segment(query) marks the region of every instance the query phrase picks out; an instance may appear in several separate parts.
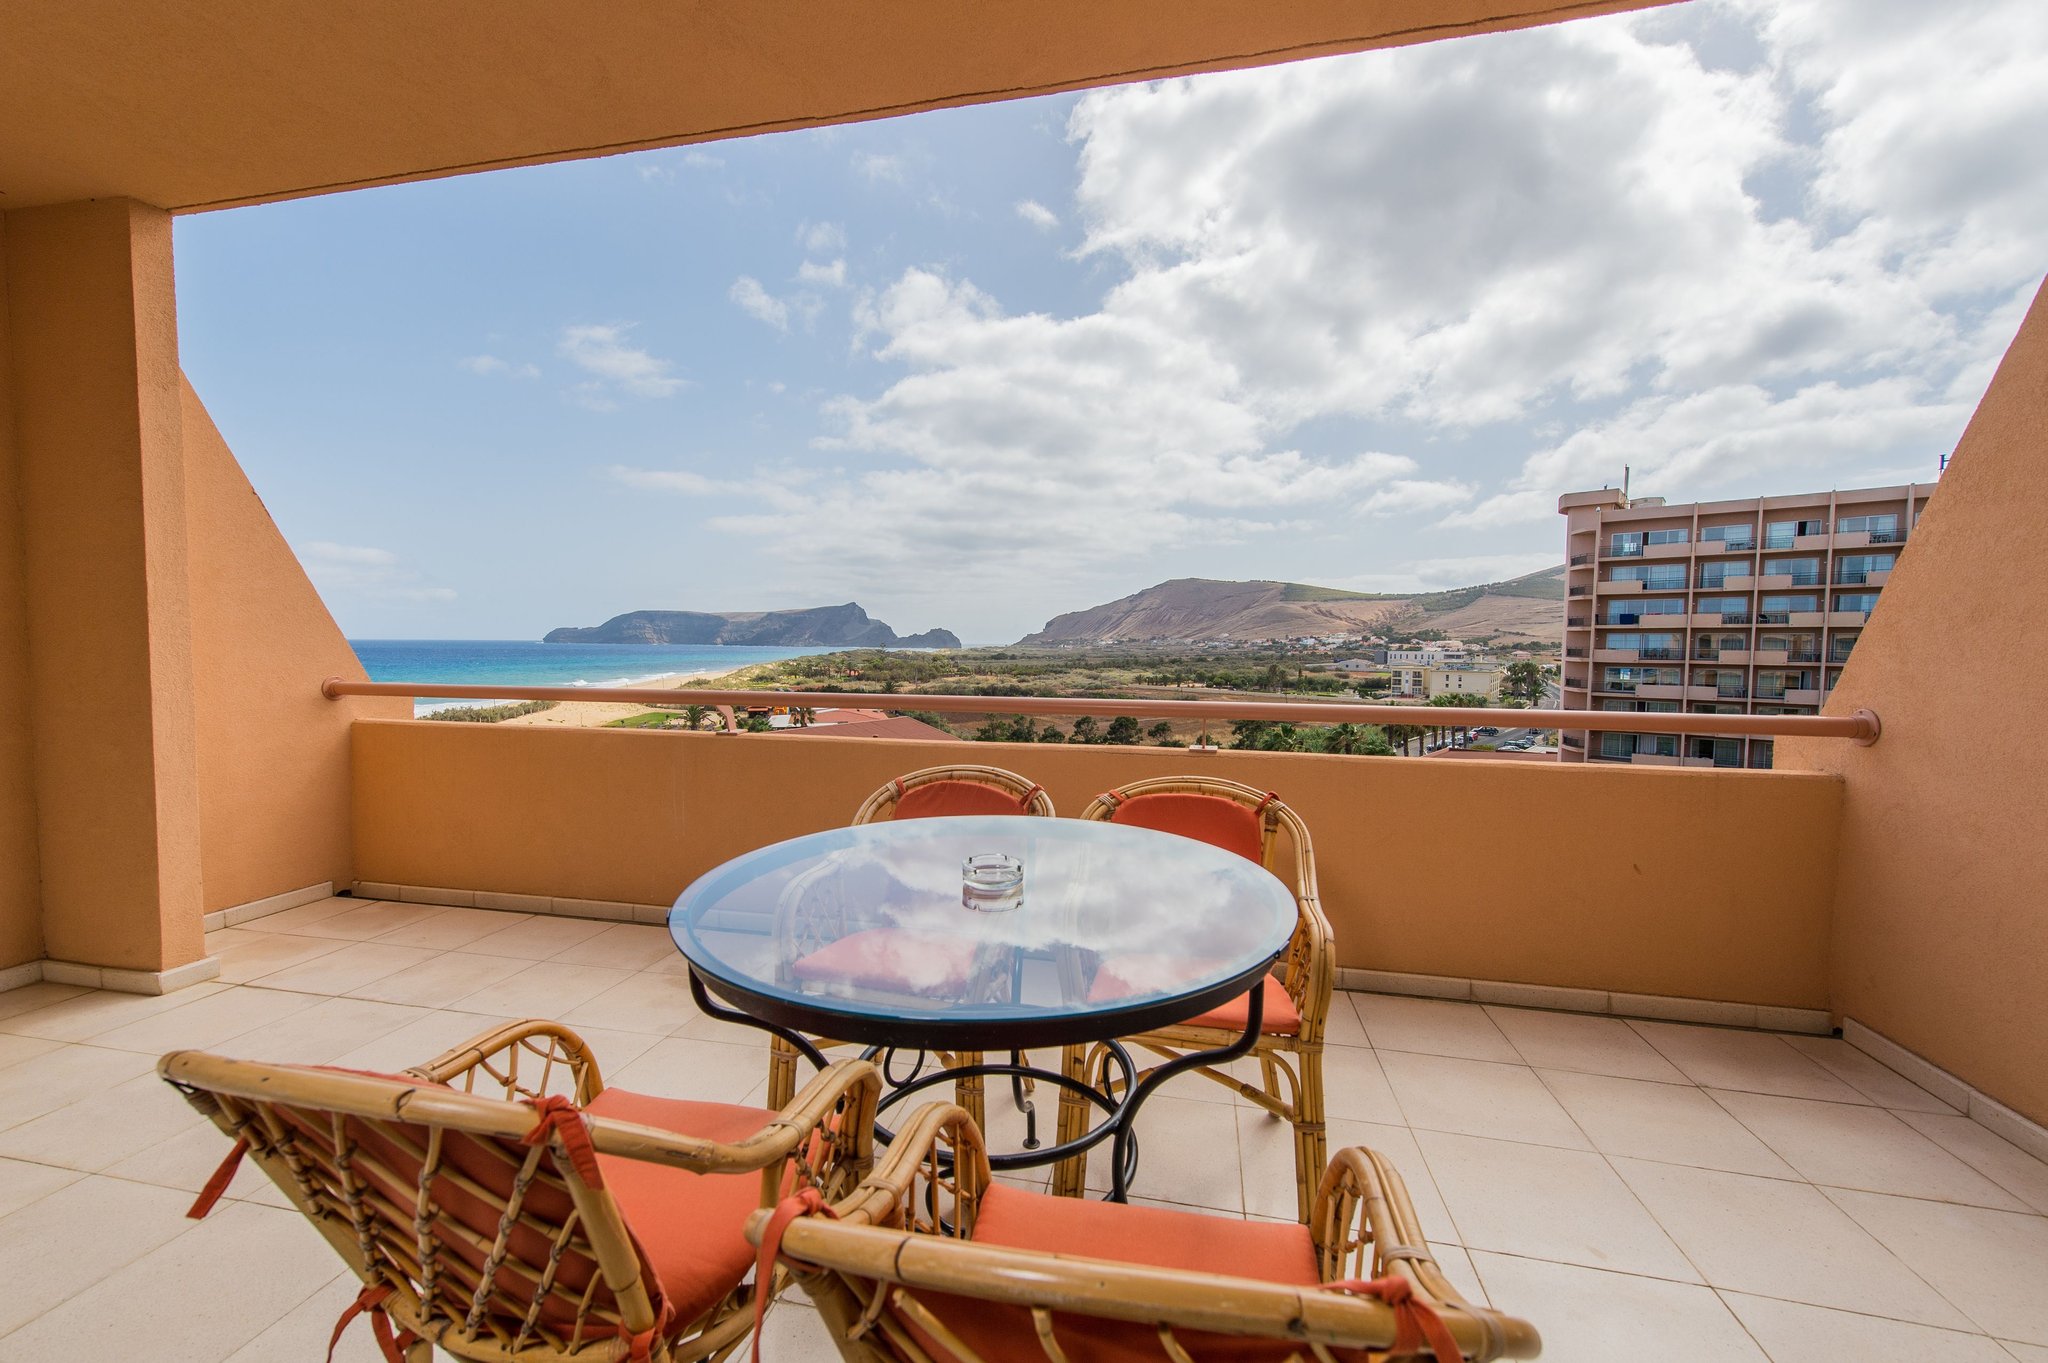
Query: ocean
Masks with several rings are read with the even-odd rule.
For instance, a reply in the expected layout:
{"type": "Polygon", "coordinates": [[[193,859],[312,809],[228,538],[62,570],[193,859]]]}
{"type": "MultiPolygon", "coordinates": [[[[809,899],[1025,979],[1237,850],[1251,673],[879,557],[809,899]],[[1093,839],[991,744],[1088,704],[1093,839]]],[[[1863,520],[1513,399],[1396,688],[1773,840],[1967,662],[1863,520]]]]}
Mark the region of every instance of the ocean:
{"type": "MultiPolygon", "coordinates": [[[[363,640],[349,641],[371,680],[452,684],[583,686],[615,686],[636,684],[675,673],[709,671],[722,673],[752,664],[834,651],[831,647],[778,648],[730,646],[548,644],[529,641],[463,640],[363,640]]],[[[471,703],[459,700],[415,701],[416,714],[471,703]]]]}

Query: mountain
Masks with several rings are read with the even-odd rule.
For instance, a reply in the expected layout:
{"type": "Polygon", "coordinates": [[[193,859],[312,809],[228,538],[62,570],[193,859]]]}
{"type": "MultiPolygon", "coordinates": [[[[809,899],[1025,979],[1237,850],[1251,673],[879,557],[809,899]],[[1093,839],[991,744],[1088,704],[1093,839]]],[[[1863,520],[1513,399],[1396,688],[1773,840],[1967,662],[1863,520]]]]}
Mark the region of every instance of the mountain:
{"type": "Polygon", "coordinates": [[[900,638],[886,623],[871,619],[860,605],[849,603],[837,606],[764,612],[705,612],[642,610],[619,615],[596,627],[561,627],[546,633],[545,643],[740,645],[773,647],[832,646],[935,648],[960,648],[958,636],[942,628],[900,638]]]}
{"type": "Polygon", "coordinates": [[[1040,631],[1018,642],[1023,645],[1123,642],[1197,643],[1224,639],[1257,640],[1328,634],[1433,628],[1451,636],[1485,634],[1550,642],[1562,637],[1566,571],[1562,566],[1510,580],[1439,592],[1410,594],[1365,594],[1305,584],[1268,581],[1233,582],[1191,578],[1167,581],[1111,603],[1055,617],[1040,631]]]}

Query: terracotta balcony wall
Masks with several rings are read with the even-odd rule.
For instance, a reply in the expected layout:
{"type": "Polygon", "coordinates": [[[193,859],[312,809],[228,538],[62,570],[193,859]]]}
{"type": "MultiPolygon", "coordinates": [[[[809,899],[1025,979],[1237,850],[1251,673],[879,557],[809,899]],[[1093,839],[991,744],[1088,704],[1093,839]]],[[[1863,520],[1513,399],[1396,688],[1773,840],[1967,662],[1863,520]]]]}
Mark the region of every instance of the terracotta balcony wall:
{"type": "Polygon", "coordinates": [[[1280,792],[1314,830],[1323,901],[1346,967],[1801,1007],[1823,1007],[1840,782],[1798,773],[1640,772],[1619,764],[1431,760],[1097,746],[928,743],[788,734],[722,736],[612,730],[363,721],[352,727],[356,875],[367,881],[639,904],[666,903],[694,878],[737,853],[842,823],[866,795],[893,774],[964,759],[1011,767],[1043,783],[1062,813],[1075,813],[1098,791],[1139,778],[1198,770],[1280,792]],[[1437,889],[1393,891],[1384,862],[1394,832],[1415,864],[1462,867],[1437,889]],[[1582,834],[1588,822],[1631,830],[1628,858],[1585,858],[1582,834]],[[1703,829],[1724,853],[1716,868],[1753,890],[1732,898],[1696,874],[1703,829]],[[1669,886],[1645,907],[1641,884],[1669,886]]]}
{"type": "Polygon", "coordinates": [[[1643,593],[1646,589],[1645,582],[1638,579],[1616,580],[1601,580],[1596,585],[1596,591],[1601,594],[1643,593]]]}

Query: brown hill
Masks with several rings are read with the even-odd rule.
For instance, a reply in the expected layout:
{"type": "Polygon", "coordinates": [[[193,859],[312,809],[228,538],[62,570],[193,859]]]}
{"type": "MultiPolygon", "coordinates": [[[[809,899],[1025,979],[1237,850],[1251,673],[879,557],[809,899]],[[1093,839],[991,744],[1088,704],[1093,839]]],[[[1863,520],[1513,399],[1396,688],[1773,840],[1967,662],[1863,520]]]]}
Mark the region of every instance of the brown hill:
{"type": "Polygon", "coordinates": [[[1278,639],[1312,635],[1437,629],[1448,635],[1492,635],[1549,642],[1562,637],[1565,570],[1561,566],[1515,579],[1439,592],[1404,595],[1358,593],[1300,583],[1179,579],[1165,582],[1113,602],[1056,617],[1041,630],[1018,642],[1023,645],[1166,643],[1171,644],[1278,639]]]}

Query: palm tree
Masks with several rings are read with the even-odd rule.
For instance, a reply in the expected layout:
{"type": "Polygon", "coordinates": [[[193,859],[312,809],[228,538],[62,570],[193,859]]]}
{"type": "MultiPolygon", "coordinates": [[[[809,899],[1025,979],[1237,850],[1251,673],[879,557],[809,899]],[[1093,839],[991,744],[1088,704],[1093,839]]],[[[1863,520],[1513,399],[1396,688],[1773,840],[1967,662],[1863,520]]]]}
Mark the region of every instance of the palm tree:
{"type": "Polygon", "coordinates": [[[702,704],[690,704],[683,707],[683,715],[686,730],[699,730],[709,710],[702,704]]]}
{"type": "Polygon", "coordinates": [[[790,717],[795,727],[808,727],[814,722],[816,713],[814,708],[806,706],[798,706],[790,708],[790,717]]]}

